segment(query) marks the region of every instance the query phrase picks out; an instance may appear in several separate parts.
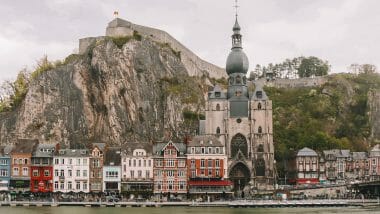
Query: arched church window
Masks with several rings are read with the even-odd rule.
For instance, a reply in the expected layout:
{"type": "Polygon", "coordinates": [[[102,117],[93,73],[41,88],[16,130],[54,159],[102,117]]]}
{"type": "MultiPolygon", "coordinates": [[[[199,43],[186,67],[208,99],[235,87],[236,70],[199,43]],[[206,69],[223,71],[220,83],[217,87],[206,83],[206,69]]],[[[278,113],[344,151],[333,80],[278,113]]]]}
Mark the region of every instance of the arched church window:
{"type": "Polygon", "coordinates": [[[241,78],[239,74],[236,78],[236,84],[241,84],[241,78]]]}
{"type": "Polygon", "coordinates": [[[262,107],[261,102],[260,104],[259,102],[257,107],[259,111],[260,109],[261,111],[262,107]]]}
{"type": "Polygon", "coordinates": [[[232,138],[231,143],[231,157],[235,157],[239,152],[246,157],[249,157],[247,156],[248,152],[248,147],[246,138],[241,134],[237,134],[232,138]]]}
{"type": "Polygon", "coordinates": [[[216,132],[216,134],[220,134],[220,127],[217,127],[216,132]]]}
{"type": "Polygon", "coordinates": [[[219,111],[220,111],[220,106],[219,102],[216,106],[216,110],[219,111]]]}
{"type": "Polygon", "coordinates": [[[258,133],[262,134],[260,133],[262,133],[262,127],[260,125],[258,128],[258,133]]]}
{"type": "Polygon", "coordinates": [[[261,143],[258,147],[257,152],[264,152],[264,149],[262,144],[261,143]]]}
{"type": "Polygon", "coordinates": [[[231,77],[229,79],[229,84],[232,85],[234,81],[234,79],[235,78],[231,77]]]}
{"type": "Polygon", "coordinates": [[[256,163],[255,172],[256,170],[256,176],[265,176],[265,163],[264,159],[261,158],[257,160],[256,163]]]}

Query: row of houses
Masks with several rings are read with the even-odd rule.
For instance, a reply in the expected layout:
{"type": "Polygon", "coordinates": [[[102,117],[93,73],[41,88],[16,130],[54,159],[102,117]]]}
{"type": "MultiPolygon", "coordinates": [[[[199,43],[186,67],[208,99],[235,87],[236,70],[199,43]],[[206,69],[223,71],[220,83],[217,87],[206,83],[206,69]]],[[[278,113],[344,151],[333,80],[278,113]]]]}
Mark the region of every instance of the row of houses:
{"type": "Polygon", "coordinates": [[[138,195],[169,194],[177,195],[184,194],[200,195],[205,194],[226,194],[231,193],[231,183],[227,177],[227,158],[224,146],[217,138],[210,136],[197,136],[187,143],[166,142],[150,143],[129,143],[121,147],[115,147],[107,146],[103,143],[94,143],[87,149],[61,149],[59,145],[45,144],[40,144],[37,140],[21,139],[14,145],[0,146],[0,191],[44,193],[57,192],[63,193],[78,192],[88,193],[107,192],[122,193],[138,195]]]}
{"type": "Polygon", "coordinates": [[[366,182],[380,179],[380,144],[376,144],[369,152],[350,152],[350,150],[341,150],[337,149],[329,150],[325,150],[319,154],[315,151],[309,148],[304,148],[298,151],[295,157],[290,162],[290,183],[301,184],[318,184],[322,183],[341,184],[350,184],[358,182],[366,182]]]}

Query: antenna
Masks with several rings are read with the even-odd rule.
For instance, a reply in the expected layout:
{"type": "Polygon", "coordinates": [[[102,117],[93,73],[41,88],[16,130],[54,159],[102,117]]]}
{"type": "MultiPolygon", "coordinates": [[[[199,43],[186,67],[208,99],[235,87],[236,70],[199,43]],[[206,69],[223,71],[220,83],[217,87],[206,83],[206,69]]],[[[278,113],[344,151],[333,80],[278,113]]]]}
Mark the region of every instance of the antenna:
{"type": "Polygon", "coordinates": [[[235,0],[235,5],[233,6],[235,9],[235,15],[237,18],[238,14],[238,6],[239,8],[238,4],[238,0],[235,0]]]}

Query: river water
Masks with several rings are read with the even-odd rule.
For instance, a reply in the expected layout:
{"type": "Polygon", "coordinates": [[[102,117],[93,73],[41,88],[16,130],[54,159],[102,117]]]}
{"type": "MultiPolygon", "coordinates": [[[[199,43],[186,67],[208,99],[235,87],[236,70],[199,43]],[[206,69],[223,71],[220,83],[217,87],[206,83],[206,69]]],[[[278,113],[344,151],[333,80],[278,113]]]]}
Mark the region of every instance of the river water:
{"type": "Polygon", "coordinates": [[[120,208],[110,207],[104,208],[98,207],[94,208],[84,207],[0,207],[0,214],[265,214],[289,213],[294,214],[309,214],[307,213],[316,214],[343,213],[349,214],[350,213],[358,213],[362,214],[367,213],[380,213],[380,207],[372,208],[347,207],[339,208],[211,208],[179,207],[144,208],[120,208]]]}

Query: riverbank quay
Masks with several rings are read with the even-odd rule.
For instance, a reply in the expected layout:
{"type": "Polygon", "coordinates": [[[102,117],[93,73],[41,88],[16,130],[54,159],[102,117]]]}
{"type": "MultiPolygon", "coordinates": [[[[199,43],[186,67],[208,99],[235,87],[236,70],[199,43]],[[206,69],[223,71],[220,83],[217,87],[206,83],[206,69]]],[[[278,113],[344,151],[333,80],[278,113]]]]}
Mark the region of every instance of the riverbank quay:
{"type": "Polygon", "coordinates": [[[176,206],[185,207],[219,207],[242,208],[265,208],[298,207],[340,207],[359,206],[363,207],[371,206],[380,207],[380,204],[378,200],[374,199],[375,200],[306,200],[292,200],[286,201],[264,200],[245,200],[225,201],[203,202],[188,201],[182,202],[46,202],[26,201],[22,201],[0,202],[0,206],[21,207],[19,206],[30,207],[50,207],[71,206],[94,207],[172,207],[176,206]]]}

